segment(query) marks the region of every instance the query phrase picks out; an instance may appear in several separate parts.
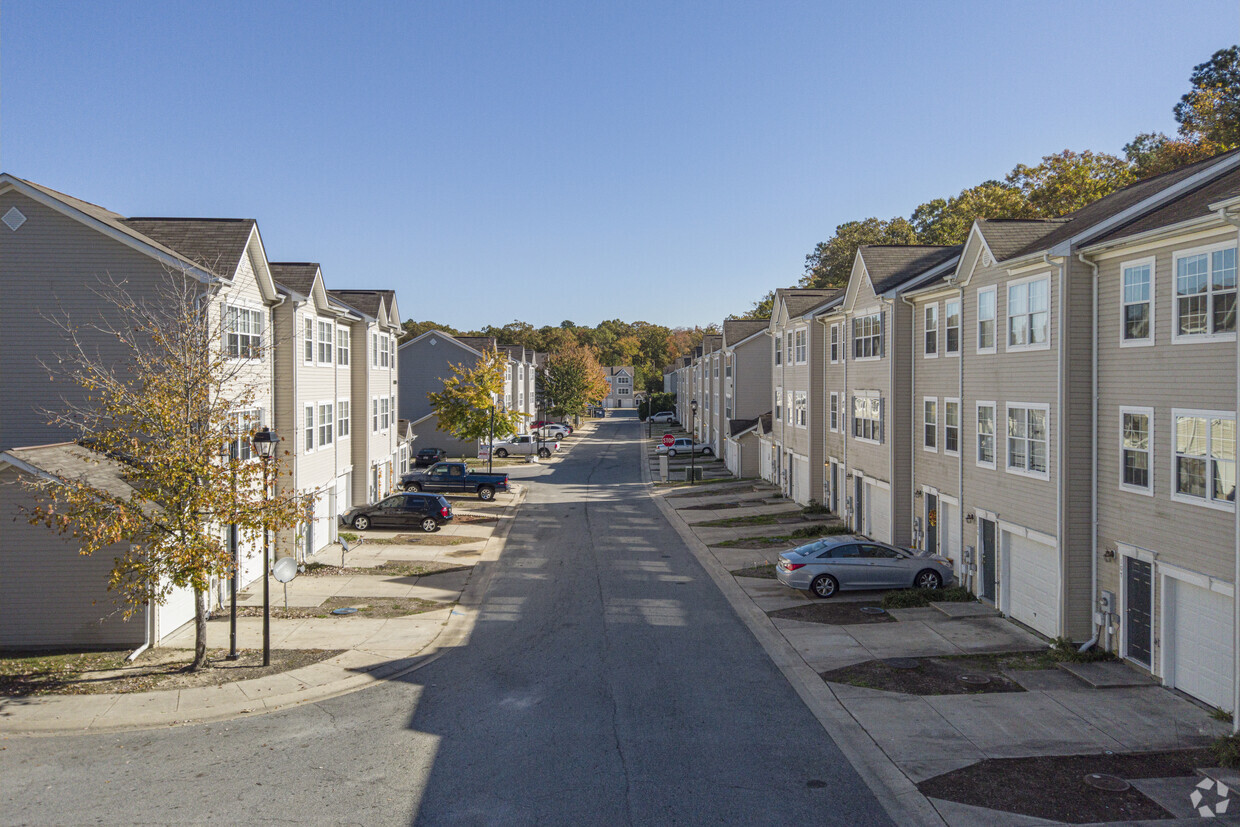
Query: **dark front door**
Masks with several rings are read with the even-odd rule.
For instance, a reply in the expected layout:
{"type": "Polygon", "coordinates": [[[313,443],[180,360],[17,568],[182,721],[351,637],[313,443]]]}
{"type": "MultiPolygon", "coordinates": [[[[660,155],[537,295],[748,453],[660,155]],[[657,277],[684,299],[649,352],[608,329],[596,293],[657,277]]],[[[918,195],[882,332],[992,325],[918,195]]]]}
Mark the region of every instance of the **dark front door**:
{"type": "Polygon", "coordinates": [[[1125,561],[1125,617],[1126,657],[1148,668],[1151,668],[1152,568],[1150,563],[1129,557],[1125,561]]]}
{"type": "Polygon", "coordinates": [[[925,550],[933,554],[939,553],[937,523],[938,525],[938,500],[937,495],[926,492],[925,497],[925,522],[926,528],[925,535],[926,541],[925,550]]]}
{"type": "Polygon", "coordinates": [[[997,566],[996,543],[996,527],[993,521],[982,519],[980,523],[981,529],[981,563],[982,597],[993,604],[996,600],[997,566]]]}

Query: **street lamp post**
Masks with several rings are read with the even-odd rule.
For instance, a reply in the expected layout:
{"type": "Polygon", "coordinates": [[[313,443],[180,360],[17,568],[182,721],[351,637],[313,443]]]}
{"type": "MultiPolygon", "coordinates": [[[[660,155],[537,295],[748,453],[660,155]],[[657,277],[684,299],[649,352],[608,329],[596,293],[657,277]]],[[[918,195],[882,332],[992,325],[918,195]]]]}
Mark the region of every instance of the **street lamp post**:
{"type": "MultiPolygon", "coordinates": [[[[229,524],[229,546],[232,568],[229,588],[230,600],[230,638],[229,653],[226,657],[227,660],[237,660],[237,583],[239,575],[238,525],[234,521],[229,524]]],[[[228,427],[225,432],[228,439],[227,448],[220,453],[228,458],[230,465],[232,499],[236,501],[236,463],[238,459],[238,450],[237,435],[232,427],[228,427]]]]}
{"type": "Polygon", "coordinates": [[[492,461],[494,449],[494,436],[495,408],[496,404],[493,396],[490,415],[489,436],[487,456],[488,460],[488,475],[492,474],[492,461]]]}
{"type": "MultiPolygon", "coordinates": [[[[269,533],[264,515],[263,526],[263,666],[270,666],[270,602],[269,598],[270,558],[269,533]]],[[[261,458],[263,465],[263,496],[266,502],[268,495],[268,480],[269,462],[274,456],[278,438],[277,433],[267,427],[263,427],[251,437],[254,448],[261,458]]]]}
{"type": "Polygon", "coordinates": [[[691,420],[690,435],[691,479],[691,484],[696,484],[696,472],[695,468],[696,448],[696,432],[695,420],[698,407],[698,403],[696,399],[690,401],[691,420]]]}

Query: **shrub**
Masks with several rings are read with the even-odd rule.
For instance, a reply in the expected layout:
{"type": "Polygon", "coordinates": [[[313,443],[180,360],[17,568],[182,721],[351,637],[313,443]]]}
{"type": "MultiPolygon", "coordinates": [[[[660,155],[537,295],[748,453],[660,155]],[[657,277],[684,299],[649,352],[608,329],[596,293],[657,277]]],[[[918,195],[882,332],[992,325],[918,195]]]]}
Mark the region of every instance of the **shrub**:
{"type": "Polygon", "coordinates": [[[976,600],[975,596],[963,587],[955,586],[941,589],[907,589],[888,592],[882,598],[882,608],[915,608],[928,606],[931,602],[972,602],[976,600]]]}
{"type": "Polygon", "coordinates": [[[1234,734],[1219,738],[1211,744],[1210,748],[1220,766],[1233,769],[1240,768],[1240,736],[1234,734]]]}
{"type": "Polygon", "coordinates": [[[849,533],[849,529],[845,526],[841,524],[823,525],[805,526],[792,530],[788,536],[793,539],[814,538],[849,533]]]}
{"type": "Polygon", "coordinates": [[[1114,660],[1116,656],[1109,651],[1095,647],[1083,652],[1079,652],[1079,646],[1068,637],[1059,637],[1052,640],[1050,651],[1051,657],[1055,660],[1061,662],[1085,663],[1114,660]]]}
{"type": "Polygon", "coordinates": [[[827,515],[831,513],[829,508],[815,500],[811,500],[808,505],[802,509],[802,513],[808,516],[827,515]]]}

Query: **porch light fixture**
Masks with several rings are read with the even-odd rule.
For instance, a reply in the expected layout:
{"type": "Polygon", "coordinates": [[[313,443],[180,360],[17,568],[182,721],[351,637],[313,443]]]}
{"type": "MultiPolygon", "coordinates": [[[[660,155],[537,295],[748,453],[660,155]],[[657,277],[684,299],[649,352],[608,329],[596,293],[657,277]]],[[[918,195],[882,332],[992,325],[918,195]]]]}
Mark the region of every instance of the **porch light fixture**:
{"type": "Polygon", "coordinates": [[[971,524],[975,522],[975,514],[971,512],[965,518],[966,523],[971,524]]]}

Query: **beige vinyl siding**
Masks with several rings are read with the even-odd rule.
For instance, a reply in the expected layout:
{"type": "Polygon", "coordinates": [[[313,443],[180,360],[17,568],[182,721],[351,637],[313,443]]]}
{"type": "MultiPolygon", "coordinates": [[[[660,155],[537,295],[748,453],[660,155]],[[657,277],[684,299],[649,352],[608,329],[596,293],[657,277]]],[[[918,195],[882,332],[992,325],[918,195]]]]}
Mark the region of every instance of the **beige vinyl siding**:
{"type": "MultiPolygon", "coordinates": [[[[911,362],[915,380],[913,398],[909,407],[914,417],[911,448],[912,464],[914,473],[913,490],[918,491],[924,486],[930,486],[949,496],[959,496],[960,457],[946,452],[946,400],[961,398],[960,381],[961,356],[946,357],[943,339],[944,320],[940,319],[940,345],[938,358],[924,359],[925,307],[926,303],[936,303],[943,307],[946,299],[940,295],[934,299],[919,299],[912,313],[913,331],[912,341],[913,349],[911,362]],[[937,448],[935,452],[924,451],[924,409],[923,400],[927,397],[936,398],[938,411],[937,448]]],[[[963,399],[960,406],[959,431],[959,447],[962,457],[966,441],[972,438],[971,421],[965,417],[963,399]]]]}
{"type": "Polygon", "coordinates": [[[1067,265],[1065,314],[1061,320],[1062,330],[1066,331],[1064,423],[1064,522],[1062,547],[1065,577],[1063,593],[1066,603],[1065,614],[1068,633],[1077,638],[1087,638],[1092,626],[1092,517],[1091,510],[1092,466],[1091,449],[1092,393],[1092,270],[1078,259],[1070,258],[1067,265]]]}
{"type": "Polygon", "coordinates": [[[893,346],[884,356],[884,362],[889,362],[892,368],[890,389],[891,403],[892,444],[891,497],[893,541],[898,544],[907,545],[912,541],[912,527],[911,523],[913,502],[911,475],[912,460],[913,408],[910,402],[911,384],[913,329],[912,310],[904,302],[897,300],[888,307],[887,326],[891,334],[893,346]]]}
{"type": "Polygon", "coordinates": [[[769,355],[770,339],[767,335],[759,335],[734,349],[733,390],[733,419],[749,419],[756,418],[770,410],[771,380],[769,355]]]}
{"type": "MultiPolygon", "coordinates": [[[[1098,415],[1099,549],[1125,542],[1159,552],[1159,561],[1230,581],[1234,578],[1234,512],[1173,500],[1173,409],[1194,409],[1232,412],[1235,408],[1236,342],[1172,343],[1174,286],[1173,253],[1210,244],[1237,241],[1234,228],[1210,238],[1161,246],[1153,251],[1111,255],[1099,261],[1099,368],[1100,394],[1098,415]],[[1154,256],[1154,345],[1149,347],[1120,347],[1120,300],[1122,263],[1154,256]],[[1123,407],[1153,407],[1151,430],[1151,473],[1154,495],[1150,497],[1120,489],[1119,408],[1123,407]]],[[[1100,563],[1100,588],[1116,589],[1120,572],[1118,564],[1100,563]]]]}

